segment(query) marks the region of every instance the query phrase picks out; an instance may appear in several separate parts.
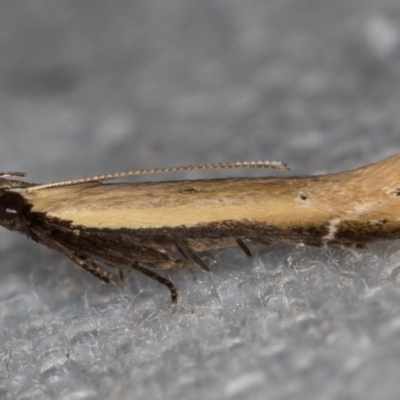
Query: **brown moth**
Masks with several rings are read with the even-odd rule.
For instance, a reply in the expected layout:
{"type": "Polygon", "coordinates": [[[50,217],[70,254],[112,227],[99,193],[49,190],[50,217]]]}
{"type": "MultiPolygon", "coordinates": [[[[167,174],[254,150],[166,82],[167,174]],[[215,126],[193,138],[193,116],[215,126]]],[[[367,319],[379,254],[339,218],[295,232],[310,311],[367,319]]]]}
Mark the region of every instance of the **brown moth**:
{"type": "Polygon", "coordinates": [[[10,230],[21,232],[37,242],[57,251],[105,282],[109,282],[115,277],[95,262],[102,262],[117,269],[122,280],[124,270],[137,270],[164,285],[171,291],[172,303],[177,303],[178,293],[174,284],[151,270],[175,267],[186,267],[195,263],[208,272],[207,258],[212,260],[209,250],[238,244],[247,255],[252,256],[245,241],[269,245],[275,241],[314,246],[339,245],[361,247],[375,240],[400,238],[400,154],[374,164],[343,172],[314,176],[277,178],[273,177],[190,180],[158,182],[104,184],[106,180],[142,174],[199,169],[242,168],[262,168],[287,169],[284,163],[266,161],[212,164],[152,170],[139,170],[43,184],[33,184],[5,178],[25,176],[21,173],[0,173],[0,225],[10,230]]]}

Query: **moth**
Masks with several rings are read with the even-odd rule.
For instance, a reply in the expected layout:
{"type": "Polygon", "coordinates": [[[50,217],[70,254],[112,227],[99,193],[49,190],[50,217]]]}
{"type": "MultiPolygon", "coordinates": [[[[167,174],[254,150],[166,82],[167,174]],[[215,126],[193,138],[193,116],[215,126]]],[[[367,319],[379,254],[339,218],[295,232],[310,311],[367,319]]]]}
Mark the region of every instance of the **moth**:
{"type": "Polygon", "coordinates": [[[252,177],[132,183],[105,183],[109,180],[143,174],[202,169],[245,168],[261,168],[288,169],[284,163],[270,161],[211,164],[150,170],[138,170],[42,184],[34,184],[15,179],[26,175],[18,172],[0,173],[0,225],[9,230],[23,233],[33,240],[59,252],[104,282],[110,282],[117,277],[105,270],[98,262],[114,267],[122,280],[125,271],[136,270],[167,287],[174,305],[178,300],[178,291],[171,281],[157,274],[154,270],[176,267],[186,268],[195,263],[207,272],[213,259],[210,250],[237,245],[251,257],[247,242],[268,245],[278,241],[299,245],[322,246],[337,245],[361,248],[376,240],[400,238],[400,155],[396,155],[379,162],[352,170],[324,175],[293,177],[252,177]]]}

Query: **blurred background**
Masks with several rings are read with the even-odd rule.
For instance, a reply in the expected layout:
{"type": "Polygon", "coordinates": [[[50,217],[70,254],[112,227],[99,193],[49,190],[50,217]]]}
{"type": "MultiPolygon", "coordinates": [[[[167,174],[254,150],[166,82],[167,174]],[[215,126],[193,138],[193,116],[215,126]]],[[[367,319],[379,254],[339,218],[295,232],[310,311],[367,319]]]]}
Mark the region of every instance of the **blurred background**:
{"type": "MultiPolygon", "coordinates": [[[[0,171],[27,171],[29,182],[42,182],[140,168],[242,160],[274,159],[288,162],[295,174],[324,173],[358,166],[400,152],[400,3],[395,0],[211,0],[62,1],[34,0],[0,3],[0,171]]],[[[397,367],[400,357],[399,325],[400,293],[397,283],[398,246],[393,242],[360,254],[279,246],[255,251],[257,256],[249,262],[237,249],[220,253],[213,273],[172,271],[169,275],[181,289],[181,305],[171,309],[167,292],[135,274],[121,285],[109,286],[100,283],[61,257],[2,229],[0,244],[2,263],[1,301],[0,398],[197,398],[272,399],[397,398],[400,388],[397,367]]],[[[172,175],[172,179],[229,176],[229,171],[172,175]]]]}

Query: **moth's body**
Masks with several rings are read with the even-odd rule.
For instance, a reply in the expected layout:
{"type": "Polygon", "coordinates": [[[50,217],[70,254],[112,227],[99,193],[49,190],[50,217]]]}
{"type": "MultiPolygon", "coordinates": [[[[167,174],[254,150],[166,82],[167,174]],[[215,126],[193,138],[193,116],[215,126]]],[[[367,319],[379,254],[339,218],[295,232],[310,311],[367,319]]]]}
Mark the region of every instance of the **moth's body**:
{"type": "Polygon", "coordinates": [[[400,238],[400,156],[395,156],[375,164],[349,171],[319,176],[283,178],[235,178],[204,180],[103,184],[100,179],[44,185],[35,185],[3,179],[0,183],[0,224],[11,230],[23,232],[33,239],[61,252],[95,275],[106,281],[110,280],[110,275],[93,262],[101,261],[120,269],[136,269],[156,279],[170,288],[174,303],[178,295],[172,283],[157,276],[146,268],[166,268],[186,265],[193,261],[208,270],[202,251],[239,244],[248,255],[244,240],[265,244],[282,241],[291,243],[318,246],[337,244],[360,247],[374,240],[400,238]]]}

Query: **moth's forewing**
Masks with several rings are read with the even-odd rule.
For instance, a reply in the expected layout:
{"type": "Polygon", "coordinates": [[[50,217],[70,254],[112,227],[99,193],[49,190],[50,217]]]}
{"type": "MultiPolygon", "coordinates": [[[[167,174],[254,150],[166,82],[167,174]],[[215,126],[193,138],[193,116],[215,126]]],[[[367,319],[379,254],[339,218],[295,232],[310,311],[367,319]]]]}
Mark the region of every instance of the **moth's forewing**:
{"type": "Polygon", "coordinates": [[[274,241],[275,238],[259,237],[273,228],[279,231],[278,240],[285,240],[285,231],[289,242],[292,236],[301,241],[301,235],[292,235],[294,231],[313,232],[327,243],[338,240],[341,234],[344,241],[369,241],[376,237],[386,238],[398,234],[400,211],[396,189],[400,187],[399,171],[400,167],[400,157],[396,156],[368,166],[349,171],[328,175],[293,178],[238,178],[205,180],[157,182],[158,183],[109,184],[93,183],[50,188],[25,194],[26,201],[31,204],[33,212],[44,213],[50,217],[68,221],[75,227],[141,230],[150,229],[165,229],[167,234],[174,235],[174,229],[184,227],[188,229],[209,226],[213,228],[213,237],[218,234],[218,226],[228,221],[238,228],[237,235],[242,236],[240,225],[254,226],[255,231],[245,230],[251,237],[274,241]]]}

